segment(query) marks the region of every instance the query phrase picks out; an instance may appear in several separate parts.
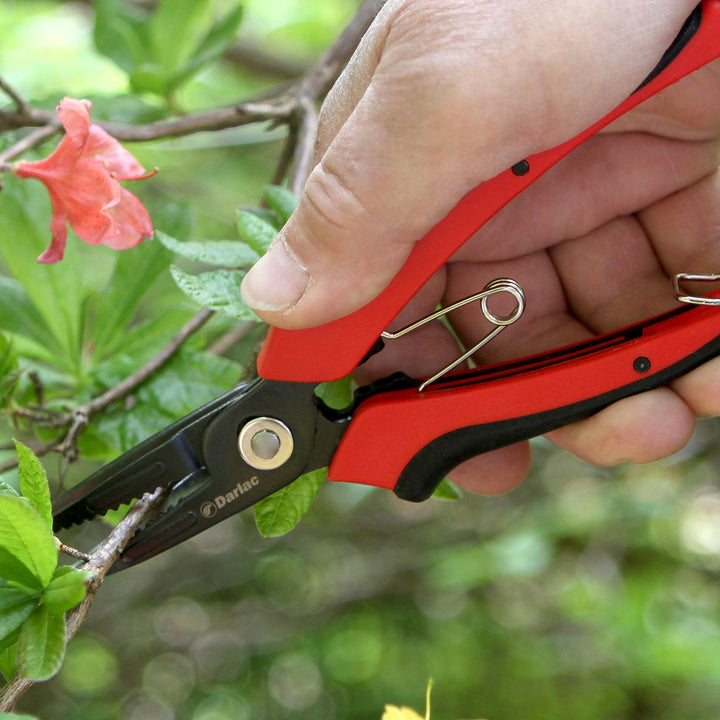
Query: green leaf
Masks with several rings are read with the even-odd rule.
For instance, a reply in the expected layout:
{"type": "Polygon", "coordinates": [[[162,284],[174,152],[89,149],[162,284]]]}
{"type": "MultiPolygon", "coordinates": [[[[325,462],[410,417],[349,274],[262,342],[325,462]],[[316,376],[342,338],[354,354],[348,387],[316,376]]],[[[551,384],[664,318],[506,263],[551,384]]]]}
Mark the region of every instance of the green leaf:
{"type": "MultiPolygon", "coordinates": [[[[124,451],[232,387],[237,382],[242,369],[239,364],[223,358],[185,348],[152,379],[137,391],[132,413],[119,408],[99,417],[86,434],[92,436],[118,451],[124,451]]],[[[112,376],[108,374],[108,380],[112,381],[112,376]]]]}
{"type": "Polygon", "coordinates": [[[57,567],[52,578],[45,591],[43,601],[48,610],[52,613],[63,613],[72,609],[83,601],[87,593],[87,584],[90,574],[68,566],[57,567]]]}
{"type": "MultiPolygon", "coordinates": [[[[52,532],[43,518],[24,498],[3,494],[0,498],[0,548],[13,557],[30,572],[33,579],[32,587],[42,589],[48,584],[57,564],[57,550],[52,532]]],[[[18,577],[18,582],[25,582],[18,577]]],[[[9,581],[15,578],[6,577],[9,581]]]]}
{"type": "Polygon", "coordinates": [[[140,65],[130,74],[130,85],[133,92],[138,94],[147,93],[151,93],[164,96],[169,92],[168,82],[166,76],[161,67],[154,63],[148,62],[140,65]]]}
{"type": "Polygon", "coordinates": [[[17,381],[18,365],[17,358],[11,341],[4,334],[0,333],[0,403],[4,403],[11,393],[17,381]]]}
{"type": "Polygon", "coordinates": [[[242,242],[234,241],[181,242],[159,231],[156,231],[156,238],[167,248],[176,254],[196,261],[211,265],[223,266],[229,268],[242,268],[251,266],[259,259],[259,255],[248,245],[242,242]]]}
{"type": "Polygon", "coordinates": [[[5,581],[9,585],[27,592],[41,592],[42,586],[34,572],[4,547],[0,546],[0,580],[5,581]]]}
{"type": "Polygon", "coordinates": [[[30,503],[45,521],[51,531],[53,525],[52,506],[49,487],[46,473],[38,458],[34,455],[30,449],[18,441],[14,441],[18,459],[18,465],[20,488],[22,494],[30,503]]]}
{"type": "Polygon", "coordinates": [[[298,197],[289,190],[281,186],[273,185],[263,187],[263,196],[268,205],[281,219],[283,223],[287,222],[290,217],[296,208],[299,201],[298,197]]]}
{"type": "Polygon", "coordinates": [[[435,490],[432,495],[435,499],[452,501],[457,500],[462,498],[462,493],[457,485],[445,478],[440,483],[435,490]]]}
{"type": "Polygon", "coordinates": [[[172,276],[179,288],[189,297],[202,306],[209,308],[246,321],[259,322],[257,317],[243,300],[240,291],[240,282],[244,276],[243,272],[235,270],[217,270],[194,275],[187,273],[172,265],[171,270],[172,276]]]}
{"type": "Polygon", "coordinates": [[[149,23],[151,46],[153,56],[167,78],[175,74],[183,68],[190,59],[201,41],[202,36],[212,19],[212,0],[161,0],[149,23]]]}
{"type": "MultiPolygon", "coordinates": [[[[14,676],[17,670],[16,666],[17,638],[13,642],[4,647],[0,647],[0,672],[6,679],[8,681],[14,676]]],[[[5,712],[4,714],[0,714],[0,718],[5,717],[17,717],[5,712]]],[[[19,636],[19,632],[14,634],[19,636]]]]}
{"type": "Polygon", "coordinates": [[[0,477],[0,493],[4,493],[9,494],[15,496],[19,495],[18,491],[11,485],[0,477]]]}
{"type": "Polygon", "coordinates": [[[148,43],[147,38],[147,16],[133,6],[118,0],[97,0],[94,4],[95,23],[93,36],[95,45],[98,51],[108,57],[127,73],[132,73],[136,66],[146,60],[148,43]]]}
{"type": "Polygon", "coordinates": [[[305,474],[289,485],[261,501],[254,506],[255,518],[259,532],[266,537],[276,537],[290,532],[304,516],[328,475],[325,467],[305,474]]]}
{"type": "Polygon", "coordinates": [[[227,13],[224,17],[214,24],[204,39],[194,51],[192,57],[170,80],[170,88],[174,89],[186,82],[203,68],[217,60],[226,52],[235,41],[237,32],[243,16],[243,5],[238,5],[227,13]]]}
{"type": "Polygon", "coordinates": [[[17,664],[20,675],[30,680],[39,681],[47,680],[56,674],[61,666],[65,651],[65,620],[63,615],[50,612],[44,604],[35,609],[22,626],[18,640],[17,664]]]}
{"type": "Polygon", "coordinates": [[[244,210],[238,210],[236,224],[238,232],[241,238],[259,255],[264,255],[277,234],[277,230],[271,224],[252,213],[244,210]]]}
{"type": "Polygon", "coordinates": [[[29,594],[19,589],[3,585],[0,589],[0,642],[13,635],[39,604],[39,594],[29,594]]]}
{"type": "Polygon", "coordinates": [[[269,224],[278,231],[282,228],[283,222],[279,215],[273,210],[269,208],[248,206],[243,208],[242,212],[246,212],[264,221],[269,224]]]}
{"type": "Polygon", "coordinates": [[[16,279],[0,276],[0,295],[2,299],[0,306],[0,326],[4,331],[17,337],[30,339],[40,349],[40,355],[52,359],[62,348],[33,304],[24,288],[16,279]]]}
{"type": "Polygon", "coordinates": [[[6,718],[10,720],[37,720],[39,719],[35,716],[24,714],[20,714],[0,712],[0,720],[2,720],[6,718]]]}
{"type": "Polygon", "coordinates": [[[354,396],[352,378],[348,376],[337,380],[323,383],[317,386],[315,393],[326,405],[333,409],[340,410],[348,407],[353,401],[354,396]]]}
{"type": "Polygon", "coordinates": [[[230,389],[238,380],[242,368],[238,363],[206,353],[196,352],[190,349],[186,349],[175,357],[153,381],[146,384],[137,395],[138,402],[152,405],[166,413],[166,417],[178,418],[205,404],[218,395],[230,389]]]}
{"type": "Polygon", "coordinates": [[[128,326],[135,315],[140,301],[156,278],[166,271],[171,259],[170,252],[160,243],[153,240],[146,240],[140,245],[117,254],[116,263],[111,280],[102,292],[93,295],[93,323],[94,357],[100,360],[124,344],[128,326]]]}

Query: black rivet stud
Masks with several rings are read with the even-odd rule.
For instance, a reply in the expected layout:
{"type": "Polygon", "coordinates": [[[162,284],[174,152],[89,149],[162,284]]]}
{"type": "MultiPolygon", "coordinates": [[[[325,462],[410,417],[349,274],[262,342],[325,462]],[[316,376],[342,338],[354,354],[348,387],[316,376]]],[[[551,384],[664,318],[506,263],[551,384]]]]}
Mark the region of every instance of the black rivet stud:
{"type": "Polygon", "coordinates": [[[526,160],[522,160],[511,167],[513,173],[517,176],[522,176],[526,174],[530,171],[530,163],[526,160]]]}
{"type": "Polygon", "coordinates": [[[633,368],[636,372],[641,373],[646,373],[650,370],[651,366],[651,362],[649,358],[642,356],[635,358],[633,364],[633,368]]]}

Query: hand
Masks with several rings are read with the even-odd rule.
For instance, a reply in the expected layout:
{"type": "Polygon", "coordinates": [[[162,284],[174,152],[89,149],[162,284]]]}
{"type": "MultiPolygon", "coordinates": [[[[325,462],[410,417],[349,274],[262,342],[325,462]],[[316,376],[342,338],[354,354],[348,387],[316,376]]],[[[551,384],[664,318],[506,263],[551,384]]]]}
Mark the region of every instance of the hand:
{"type": "MultiPolygon", "coordinates": [[[[404,263],[414,243],[442,218],[466,192],[523,158],[569,139],[620,104],[651,71],[696,4],[696,0],[609,0],[579,5],[572,0],[528,0],[520,4],[494,0],[389,0],[326,102],[321,117],[316,166],[307,184],[297,211],[243,285],[246,299],[268,323],[293,328],[317,325],[349,313],[379,294],[404,263]]],[[[642,105],[570,155],[491,220],[428,283],[397,320],[398,326],[482,288],[487,281],[499,276],[514,277],[525,289],[528,305],[523,318],[487,346],[475,360],[493,362],[561,346],[659,313],[674,306],[669,276],[676,272],[717,272],[720,268],[720,65],[715,62],[642,105]]],[[[663,388],[621,401],[591,418],[550,434],[556,443],[588,461],[602,465],[655,460],[681,448],[691,435],[696,415],[720,414],[720,359],[663,388]]],[[[458,355],[455,340],[439,323],[391,344],[357,371],[361,383],[399,369],[416,376],[429,375],[458,355]]],[[[529,446],[524,443],[481,456],[455,469],[453,479],[485,494],[506,491],[521,481],[530,466],[529,446]]],[[[469,346],[483,334],[479,313],[469,306],[452,317],[458,336],[469,346]]]]}

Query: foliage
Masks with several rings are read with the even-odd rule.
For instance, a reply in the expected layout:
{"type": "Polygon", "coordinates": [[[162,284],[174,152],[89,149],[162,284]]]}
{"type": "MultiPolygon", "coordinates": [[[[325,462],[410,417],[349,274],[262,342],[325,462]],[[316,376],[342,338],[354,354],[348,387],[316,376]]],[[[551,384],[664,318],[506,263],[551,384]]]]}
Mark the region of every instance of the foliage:
{"type": "Polygon", "coordinates": [[[180,289],[190,298],[201,305],[239,319],[257,323],[257,318],[244,302],[240,294],[240,283],[245,274],[244,270],[264,254],[280,228],[288,219],[298,200],[287,190],[278,186],[271,186],[264,189],[264,197],[272,212],[263,213],[264,217],[255,212],[244,210],[237,210],[237,229],[242,242],[229,242],[219,241],[200,243],[178,243],[175,239],[159,233],[159,238],[164,245],[183,257],[207,264],[223,266],[224,269],[206,271],[192,276],[174,265],[171,269],[173,278],[180,289]]]}
{"type": "Polygon", "coordinates": [[[47,680],[59,671],[65,652],[65,613],[80,603],[85,598],[87,574],[67,566],[58,566],[58,552],[52,530],[52,517],[49,488],[44,468],[26,446],[16,442],[19,465],[20,494],[6,485],[0,491],[0,670],[8,680],[16,673],[30,680],[47,680]]]}
{"type": "Polygon", "coordinates": [[[149,93],[158,95],[171,103],[177,90],[210,64],[219,59],[234,41],[242,18],[243,8],[240,3],[232,3],[224,14],[218,14],[219,3],[208,0],[162,0],[151,14],[117,0],[100,0],[96,3],[94,38],[98,51],[107,56],[128,74],[131,90],[136,94],[149,93]]]}

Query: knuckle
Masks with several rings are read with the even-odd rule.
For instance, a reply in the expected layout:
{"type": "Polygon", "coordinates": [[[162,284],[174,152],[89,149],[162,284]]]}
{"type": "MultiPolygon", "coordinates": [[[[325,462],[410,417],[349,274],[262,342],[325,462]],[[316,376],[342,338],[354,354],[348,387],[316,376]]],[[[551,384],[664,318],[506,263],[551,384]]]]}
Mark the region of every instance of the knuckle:
{"type": "MultiPolygon", "coordinates": [[[[321,163],[314,169],[309,178],[304,191],[305,210],[308,214],[307,220],[311,228],[321,228],[330,224],[336,231],[347,232],[354,230],[368,215],[365,204],[360,200],[347,175],[344,171],[335,171],[325,163],[321,163]]],[[[314,233],[318,238],[322,238],[322,233],[314,233]]]]}

